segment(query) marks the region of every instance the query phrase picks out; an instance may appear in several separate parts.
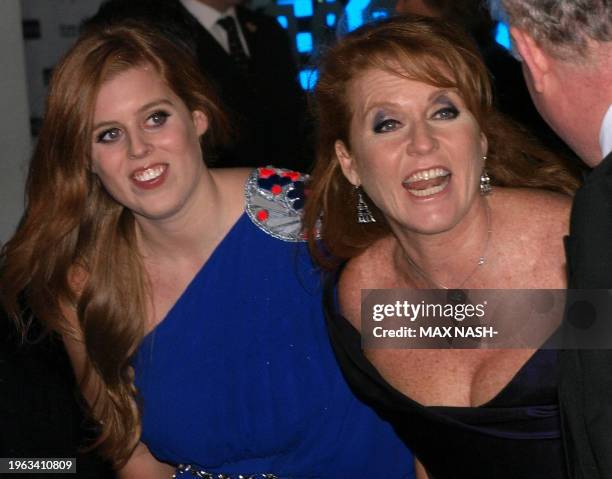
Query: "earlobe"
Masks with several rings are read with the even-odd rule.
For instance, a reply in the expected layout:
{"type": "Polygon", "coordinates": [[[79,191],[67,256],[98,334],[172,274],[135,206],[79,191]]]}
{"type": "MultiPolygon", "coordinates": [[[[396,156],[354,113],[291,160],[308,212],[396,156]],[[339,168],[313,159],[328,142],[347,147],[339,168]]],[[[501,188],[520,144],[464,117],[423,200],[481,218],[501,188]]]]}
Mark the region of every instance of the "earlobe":
{"type": "Polygon", "coordinates": [[[536,42],[531,35],[520,29],[515,27],[511,27],[510,31],[514,44],[520,55],[529,75],[529,81],[535,92],[540,93],[544,90],[547,76],[550,71],[550,66],[548,56],[536,42]]]}
{"type": "Polygon", "coordinates": [[[207,131],[208,127],[208,118],[201,110],[197,110],[192,112],[193,121],[198,135],[199,136],[203,135],[207,131]]]}
{"type": "Polygon", "coordinates": [[[335,153],[343,173],[349,182],[355,186],[359,186],[360,184],[359,176],[355,169],[355,164],[353,159],[345,145],[343,141],[337,139],[334,145],[335,149],[335,153]]]}

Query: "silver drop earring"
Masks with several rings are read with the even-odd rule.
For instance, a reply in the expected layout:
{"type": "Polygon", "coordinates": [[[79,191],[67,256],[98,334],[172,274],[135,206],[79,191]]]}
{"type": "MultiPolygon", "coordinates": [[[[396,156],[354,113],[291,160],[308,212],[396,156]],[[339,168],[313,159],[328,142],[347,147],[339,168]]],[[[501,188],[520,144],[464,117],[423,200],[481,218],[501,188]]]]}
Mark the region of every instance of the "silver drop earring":
{"type": "MultiPolygon", "coordinates": [[[[492,191],[491,181],[489,176],[485,167],[483,166],[480,178],[480,193],[482,196],[487,195],[492,191]]],[[[487,158],[486,156],[482,156],[483,162],[486,162],[487,158]]]]}
{"type": "Polygon", "coordinates": [[[365,202],[359,186],[355,186],[355,190],[357,197],[356,210],[357,208],[357,223],[362,224],[375,223],[376,221],[371,212],[366,202],[365,202]]]}

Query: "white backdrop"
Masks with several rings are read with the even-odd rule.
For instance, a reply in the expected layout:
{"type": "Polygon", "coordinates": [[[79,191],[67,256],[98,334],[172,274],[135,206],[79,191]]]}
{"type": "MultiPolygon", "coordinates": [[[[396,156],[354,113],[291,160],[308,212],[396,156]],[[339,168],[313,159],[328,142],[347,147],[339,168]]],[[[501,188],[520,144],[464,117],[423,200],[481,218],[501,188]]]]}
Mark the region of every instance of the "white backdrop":
{"type": "Polygon", "coordinates": [[[80,26],[84,19],[95,14],[102,0],[21,0],[24,26],[26,65],[29,99],[30,111],[35,133],[43,115],[46,89],[52,68],[75,41],[78,35],[80,26]]]}
{"type": "Polygon", "coordinates": [[[30,151],[29,117],[24,64],[24,51],[22,37],[20,4],[19,0],[0,0],[0,155],[0,243],[6,241],[12,233],[22,213],[23,205],[23,191],[24,171],[30,151]]]}
{"type": "Polygon", "coordinates": [[[43,114],[47,80],[51,69],[60,57],[75,40],[82,19],[95,13],[101,0],[0,0],[0,113],[0,199],[0,243],[5,242],[12,234],[23,212],[23,186],[32,144],[30,125],[38,125],[43,114]]]}

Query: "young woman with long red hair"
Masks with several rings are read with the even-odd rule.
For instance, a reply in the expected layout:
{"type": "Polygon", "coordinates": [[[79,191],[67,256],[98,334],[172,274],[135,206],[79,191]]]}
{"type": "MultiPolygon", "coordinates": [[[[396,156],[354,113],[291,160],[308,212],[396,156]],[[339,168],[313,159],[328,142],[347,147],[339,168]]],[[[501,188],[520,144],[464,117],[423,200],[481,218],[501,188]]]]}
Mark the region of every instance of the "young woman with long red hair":
{"type": "Polygon", "coordinates": [[[120,23],[87,29],[55,69],[51,84],[45,120],[28,172],[26,217],[1,253],[1,301],[22,331],[27,328],[28,314],[36,315],[50,330],[62,336],[94,419],[100,427],[93,445],[116,465],[122,477],[168,478],[175,472],[183,477],[245,477],[271,478],[410,477],[411,455],[389,426],[351,394],[335,363],[322,320],[318,279],[306,252],[300,223],[305,177],[299,173],[269,167],[250,171],[207,168],[211,147],[225,136],[224,117],[213,93],[188,54],[146,24],[120,23]]]}

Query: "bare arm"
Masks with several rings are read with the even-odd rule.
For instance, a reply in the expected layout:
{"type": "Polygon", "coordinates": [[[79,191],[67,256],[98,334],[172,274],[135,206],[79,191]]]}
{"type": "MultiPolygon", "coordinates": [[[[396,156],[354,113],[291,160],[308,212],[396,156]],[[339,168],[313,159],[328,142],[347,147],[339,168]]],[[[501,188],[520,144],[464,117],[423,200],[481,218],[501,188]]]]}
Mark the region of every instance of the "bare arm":
{"type": "Polygon", "coordinates": [[[429,477],[423,465],[415,458],[415,462],[414,463],[415,465],[416,479],[429,479],[429,477]]]}
{"type": "Polygon", "coordinates": [[[160,462],[154,457],[143,443],[139,443],[126,465],[117,471],[118,479],[170,479],[175,472],[175,468],[165,463],[160,462]]]}

